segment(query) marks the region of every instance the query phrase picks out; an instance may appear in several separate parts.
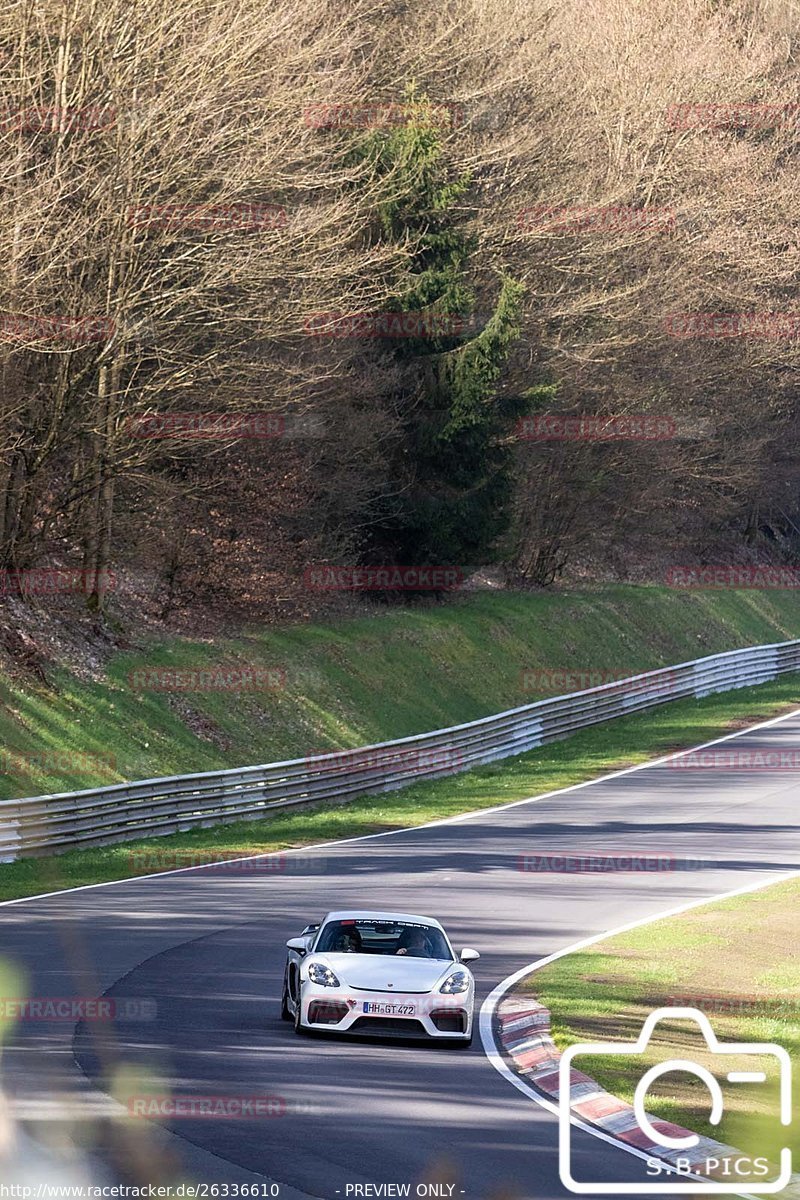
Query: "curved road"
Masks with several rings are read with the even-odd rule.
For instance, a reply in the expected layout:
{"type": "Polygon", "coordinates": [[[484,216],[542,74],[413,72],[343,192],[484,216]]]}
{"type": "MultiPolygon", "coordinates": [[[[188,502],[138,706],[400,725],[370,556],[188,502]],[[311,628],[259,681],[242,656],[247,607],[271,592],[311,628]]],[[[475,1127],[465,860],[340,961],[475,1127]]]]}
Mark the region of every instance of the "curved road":
{"type": "MultiPolygon", "coordinates": [[[[556,1118],[511,1087],[487,1060],[478,1037],[469,1051],[414,1044],[298,1038],[278,1014],[285,939],[330,908],[367,907],[426,912],[441,918],[455,944],[478,947],[478,1004],[500,980],[529,963],[586,937],[673,907],[800,868],[799,771],[758,769],[679,770],[671,760],[624,772],[564,792],[408,831],[369,837],[229,867],[186,871],[6,904],[0,912],[0,957],[25,966],[29,997],[110,997],[118,1007],[115,1022],[21,1021],[4,1053],[4,1087],[35,1134],[52,1128],[55,1097],[80,1117],[111,1110],[101,1080],[122,1062],[160,1079],[179,1097],[275,1097],[273,1115],[265,1120],[161,1118],[160,1152],[180,1159],[189,1173],[206,1182],[269,1179],[279,1182],[282,1200],[378,1195],[352,1187],[374,1184],[449,1180],[453,1197],[560,1198],[556,1118]],[[565,874],[520,870],[520,856],[588,853],[667,855],[673,869],[653,873],[565,874]]],[[[646,1164],[583,1133],[576,1132],[576,1165],[609,1182],[642,1182],[646,1164]]],[[[724,748],[740,751],[795,750],[800,742],[800,712],[725,740],[724,748]]],[[[101,1144],[92,1150],[100,1165],[108,1161],[101,1144]]],[[[108,1176],[126,1178],[118,1160],[108,1176]]]]}

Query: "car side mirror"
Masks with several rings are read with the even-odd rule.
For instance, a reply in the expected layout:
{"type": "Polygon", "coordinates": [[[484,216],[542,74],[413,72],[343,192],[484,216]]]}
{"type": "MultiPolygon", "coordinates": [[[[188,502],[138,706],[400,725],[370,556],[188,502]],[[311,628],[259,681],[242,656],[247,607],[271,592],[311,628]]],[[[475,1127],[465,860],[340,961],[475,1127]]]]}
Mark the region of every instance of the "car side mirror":
{"type": "Polygon", "coordinates": [[[308,938],[298,937],[287,940],[286,944],[287,948],[295,951],[301,954],[306,954],[308,946],[307,939],[308,938]]]}
{"type": "Polygon", "coordinates": [[[470,948],[465,948],[461,950],[460,961],[465,963],[474,961],[480,958],[480,954],[477,950],[470,948]]]}

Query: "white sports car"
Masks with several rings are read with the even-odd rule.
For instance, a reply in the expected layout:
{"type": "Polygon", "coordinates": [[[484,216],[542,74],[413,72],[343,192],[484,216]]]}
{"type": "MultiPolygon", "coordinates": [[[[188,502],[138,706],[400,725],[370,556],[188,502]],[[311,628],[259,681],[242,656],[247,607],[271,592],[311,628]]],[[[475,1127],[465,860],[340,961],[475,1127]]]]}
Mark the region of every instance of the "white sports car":
{"type": "Polygon", "coordinates": [[[478,952],[466,947],[457,958],[440,923],[426,916],[370,911],[337,911],[328,913],[320,924],[307,925],[300,937],[290,939],[283,984],[282,1018],[293,1021],[296,1032],[318,1031],[443,1039],[469,1046],[473,1035],[474,979],[465,964],[479,958],[478,952]]]}

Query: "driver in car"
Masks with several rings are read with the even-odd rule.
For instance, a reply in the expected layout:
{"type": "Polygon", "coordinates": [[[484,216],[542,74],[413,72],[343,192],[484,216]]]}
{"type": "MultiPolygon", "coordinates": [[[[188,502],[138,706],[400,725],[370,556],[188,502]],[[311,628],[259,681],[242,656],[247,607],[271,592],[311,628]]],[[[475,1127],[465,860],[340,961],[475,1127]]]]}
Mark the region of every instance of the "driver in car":
{"type": "Polygon", "coordinates": [[[333,945],[331,949],[336,952],[355,953],[361,952],[362,946],[360,933],[355,929],[350,930],[342,930],[337,934],[333,945]]]}
{"type": "Polygon", "coordinates": [[[415,928],[405,930],[401,936],[398,949],[396,951],[396,955],[407,955],[417,957],[431,957],[428,941],[422,929],[415,928]]]}

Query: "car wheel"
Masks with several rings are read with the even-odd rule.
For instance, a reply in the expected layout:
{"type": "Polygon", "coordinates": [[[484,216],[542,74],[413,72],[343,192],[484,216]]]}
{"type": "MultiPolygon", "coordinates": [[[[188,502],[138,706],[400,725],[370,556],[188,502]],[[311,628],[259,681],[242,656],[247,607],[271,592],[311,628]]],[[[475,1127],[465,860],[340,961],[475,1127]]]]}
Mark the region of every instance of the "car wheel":
{"type": "Polygon", "coordinates": [[[285,978],[284,979],[281,1003],[281,1019],[287,1021],[291,1021],[293,1017],[288,1005],[288,999],[287,982],[285,978]]]}
{"type": "Polygon", "coordinates": [[[301,1022],[301,1005],[299,993],[298,994],[294,1016],[294,1029],[296,1034],[303,1036],[308,1032],[301,1022]]]}

